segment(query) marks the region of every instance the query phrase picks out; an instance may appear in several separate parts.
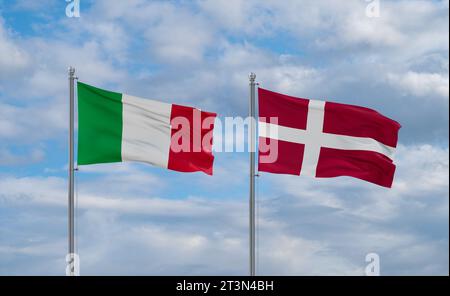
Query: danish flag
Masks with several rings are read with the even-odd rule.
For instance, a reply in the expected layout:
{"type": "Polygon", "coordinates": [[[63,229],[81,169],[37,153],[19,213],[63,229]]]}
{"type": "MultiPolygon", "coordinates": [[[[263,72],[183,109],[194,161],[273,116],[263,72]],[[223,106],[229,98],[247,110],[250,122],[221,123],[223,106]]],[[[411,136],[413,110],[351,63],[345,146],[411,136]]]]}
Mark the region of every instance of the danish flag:
{"type": "Polygon", "coordinates": [[[399,123],[386,117],[374,110],[362,107],[344,104],[299,98],[289,96],[258,88],[259,116],[258,128],[259,134],[259,156],[258,167],[259,171],[281,174],[304,175],[320,178],[344,176],[350,176],[390,188],[393,181],[395,169],[392,158],[398,139],[399,123]],[[275,158],[268,157],[274,153],[273,149],[277,149],[275,158]]]}

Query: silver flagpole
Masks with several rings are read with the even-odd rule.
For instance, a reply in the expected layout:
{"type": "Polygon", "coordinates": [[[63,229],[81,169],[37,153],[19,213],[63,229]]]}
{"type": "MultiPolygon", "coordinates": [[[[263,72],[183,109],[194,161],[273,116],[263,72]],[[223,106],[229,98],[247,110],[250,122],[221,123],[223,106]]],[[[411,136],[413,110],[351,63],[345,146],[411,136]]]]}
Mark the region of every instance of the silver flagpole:
{"type": "Polygon", "coordinates": [[[70,108],[69,115],[69,164],[68,168],[69,172],[68,197],[68,244],[69,255],[70,260],[68,263],[70,269],[68,274],[71,276],[75,276],[75,259],[74,255],[75,251],[74,222],[74,80],[77,78],[74,76],[75,72],[75,68],[69,67],[68,71],[69,77],[69,104],[70,108]]]}
{"type": "Polygon", "coordinates": [[[249,198],[250,236],[250,244],[249,242],[250,250],[250,276],[255,276],[255,125],[256,121],[255,114],[255,83],[256,75],[253,73],[249,73],[250,98],[249,96],[250,104],[250,191],[249,198]]]}

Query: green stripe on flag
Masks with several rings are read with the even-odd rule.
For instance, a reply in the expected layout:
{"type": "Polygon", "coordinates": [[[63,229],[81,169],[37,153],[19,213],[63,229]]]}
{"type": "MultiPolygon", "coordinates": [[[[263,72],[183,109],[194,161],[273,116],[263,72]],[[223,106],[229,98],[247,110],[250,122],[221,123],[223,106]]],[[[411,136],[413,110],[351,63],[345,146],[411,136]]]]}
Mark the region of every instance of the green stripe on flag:
{"type": "Polygon", "coordinates": [[[122,94],[103,90],[80,82],[77,83],[78,97],[78,158],[77,163],[80,165],[99,163],[118,162],[122,161],[121,153],[122,133],[122,127],[123,123],[122,118],[122,94]]]}

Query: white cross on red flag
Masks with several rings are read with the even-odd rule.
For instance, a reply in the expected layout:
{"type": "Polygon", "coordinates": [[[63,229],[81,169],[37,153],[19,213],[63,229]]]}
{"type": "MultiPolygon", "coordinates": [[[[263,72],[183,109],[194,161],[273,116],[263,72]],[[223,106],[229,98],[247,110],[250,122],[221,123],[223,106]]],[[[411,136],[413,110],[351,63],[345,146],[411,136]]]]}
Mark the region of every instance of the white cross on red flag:
{"type": "Polygon", "coordinates": [[[281,174],[306,175],[321,178],[344,176],[354,177],[386,187],[391,187],[394,178],[395,166],[392,159],[397,143],[400,124],[369,108],[337,103],[299,98],[289,96],[259,88],[258,92],[259,112],[259,162],[258,167],[259,171],[281,174]],[[270,156],[275,154],[273,149],[277,149],[275,158],[270,156]]]}

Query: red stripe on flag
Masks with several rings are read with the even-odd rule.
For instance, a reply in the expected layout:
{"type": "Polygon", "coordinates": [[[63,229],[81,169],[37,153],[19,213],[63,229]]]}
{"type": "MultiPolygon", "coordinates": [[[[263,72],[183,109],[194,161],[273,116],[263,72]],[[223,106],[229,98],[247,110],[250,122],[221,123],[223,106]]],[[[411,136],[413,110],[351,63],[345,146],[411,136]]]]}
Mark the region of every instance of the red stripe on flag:
{"type": "Polygon", "coordinates": [[[213,165],[214,157],[212,153],[212,134],[214,126],[214,120],[216,114],[195,109],[191,107],[182,106],[173,104],[171,112],[171,145],[169,153],[168,168],[172,170],[183,172],[189,172],[202,171],[209,175],[213,175],[213,165]],[[207,122],[212,123],[207,126],[201,127],[207,122]],[[179,146],[183,146],[187,149],[180,150],[179,146]]]}
{"type": "Polygon", "coordinates": [[[284,141],[259,137],[258,169],[260,171],[281,174],[287,174],[298,175],[300,174],[304,150],[304,144],[300,144],[284,141]],[[264,159],[269,157],[269,153],[277,153],[275,161],[267,163],[264,159]],[[268,149],[272,147],[272,150],[268,149]]]}
{"type": "Polygon", "coordinates": [[[278,125],[299,129],[306,129],[307,121],[308,106],[309,100],[307,99],[297,98],[281,94],[260,88],[258,88],[259,116],[268,119],[265,121],[270,122],[269,117],[278,117],[278,125]]]}
{"type": "Polygon", "coordinates": [[[377,152],[357,150],[342,150],[322,147],[320,153],[319,159],[316,172],[316,177],[326,178],[330,177],[347,176],[354,177],[386,187],[391,188],[395,170],[395,166],[389,158],[377,152]]]}
{"type": "Polygon", "coordinates": [[[367,137],[372,138],[384,144],[392,147],[396,147],[398,138],[398,131],[401,127],[399,123],[382,115],[376,111],[368,108],[344,104],[330,102],[326,102],[325,109],[323,132],[358,137],[367,137]]]}

